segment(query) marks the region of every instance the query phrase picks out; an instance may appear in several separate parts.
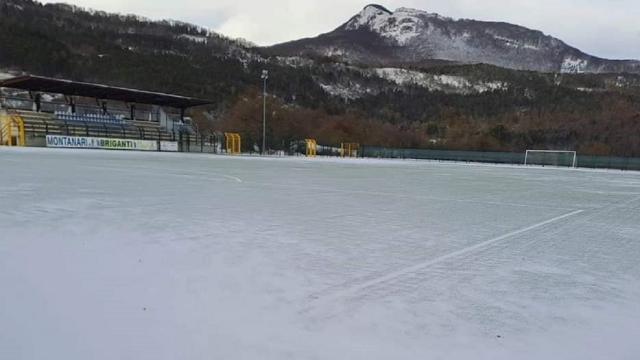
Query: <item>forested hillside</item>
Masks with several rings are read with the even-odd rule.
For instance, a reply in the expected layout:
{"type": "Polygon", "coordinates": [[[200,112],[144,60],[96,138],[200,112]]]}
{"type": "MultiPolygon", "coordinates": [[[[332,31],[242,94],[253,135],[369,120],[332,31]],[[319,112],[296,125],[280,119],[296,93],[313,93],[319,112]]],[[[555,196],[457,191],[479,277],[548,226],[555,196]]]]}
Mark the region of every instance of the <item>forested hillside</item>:
{"type": "Polygon", "coordinates": [[[289,141],[314,136],[322,143],[333,144],[343,141],[357,141],[364,144],[396,147],[443,148],[521,151],[528,148],[576,149],[584,153],[640,156],[640,76],[627,74],[553,74],[510,70],[488,65],[398,64],[384,68],[346,63],[330,57],[292,57],[278,56],[244,42],[230,39],[199,26],[171,21],[154,22],[143,18],[89,11],[66,5],[46,5],[26,0],[0,0],[0,71],[22,72],[188,95],[211,99],[216,104],[192,113],[202,128],[242,131],[248,147],[259,138],[261,122],[260,72],[269,69],[269,143],[283,148],[289,141]]]}

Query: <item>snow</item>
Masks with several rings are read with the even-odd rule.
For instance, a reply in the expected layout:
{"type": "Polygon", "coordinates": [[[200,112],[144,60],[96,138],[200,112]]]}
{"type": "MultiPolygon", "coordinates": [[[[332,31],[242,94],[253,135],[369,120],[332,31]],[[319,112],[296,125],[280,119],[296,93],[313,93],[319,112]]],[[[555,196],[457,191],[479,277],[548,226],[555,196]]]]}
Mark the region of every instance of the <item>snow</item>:
{"type": "Polygon", "coordinates": [[[206,155],[0,148],[0,287],[0,359],[582,359],[634,359],[640,349],[640,265],[640,173],[476,165],[414,161],[221,157],[206,155]]]}
{"type": "Polygon", "coordinates": [[[539,46],[526,43],[524,43],[521,41],[502,36],[494,34],[493,33],[493,37],[497,40],[499,40],[503,42],[505,46],[520,49],[520,48],[524,49],[533,50],[540,50],[539,46]]]}
{"type": "Polygon", "coordinates": [[[584,59],[580,59],[575,57],[570,56],[570,57],[565,58],[561,66],[561,73],[582,73],[586,72],[586,69],[588,65],[588,61],[584,59]]]}
{"type": "Polygon", "coordinates": [[[377,76],[382,78],[393,82],[399,85],[408,85],[412,84],[419,85],[426,85],[428,81],[429,77],[427,74],[421,72],[409,70],[398,68],[376,68],[375,72],[377,76]]]}
{"type": "Polygon", "coordinates": [[[6,72],[0,71],[0,80],[3,80],[8,79],[13,77],[15,76],[11,74],[6,72]]]}
{"type": "Polygon", "coordinates": [[[405,14],[408,16],[421,16],[443,20],[454,20],[453,18],[439,15],[440,14],[431,13],[421,10],[412,8],[402,7],[396,10],[394,14],[405,14]]]}
{"type": "Polygon", "coordinates": [[[498,81],[475,81],[462,76],[448,75],[436,75],[398,68],[378,68],[374,70],[377,76],[390,81],[402,86],[414,85],[426,88],[432,91],[443,91],[449,93],[458,93],[462,94],[477,93],[506,89],[508,84],[498,81]]]}
{"type": "Polygon", "coordinates": [[[296,68],[307,67],[311,67],[315,65],[315,62],[311,59],[303,57],[295,56],[285,57],[281,56],[277,56],[275,59],[278,64],[285,66],[296,68]]]}
{"type": "Polygon", "coordinates": [[[373,6],[367,6],[346,25],[346,30],[354,30],[366,28],[396,42],[400,45],[405,45],[420,34],[420,30],[422,22],[421,16],[428,13],[413,9],[401,8],[392,13],[385,11],[380,8],[373,6]]]}
{"type": "Polygon", "coordinates": [[[20,11],[23,11],[24,9],[24,7],[20,5],[14,3],[8,2],[7,1],[6,6],[16,9],[20,11]]]}
{"type": "Polygon", "coordinates": [[[319,83],[319,86],[328,94],[332,96],[341,98],[347,100],[351,100],[359,98],[371,92],[371,90],[357,83],[343,84],[329,84],[319,83]]]}
{"type": "Polygon", "coordinates": [[[197,43],[206,44],[208,41],[209,40],[207,36],[199,36],[186,34],[182,34],[177,37],[180,38],[184,39],[197,43]]]}
{"type": "Polygon", "coordinates": [[[347,54],[348,52],[341,48],[332,46],[327,48],[323,50],[323,55],[327,57],[339,57],[347,54]]]}
{"type": "Polygon", "coordinates": [[[384,19],[388,19],[392,14],[379,7],[370,5],[364,8],[360,13],[355,16],[353,20],[348,23],[347,26],[350,29],[356,29],[364,26],[368,26],[371,21],[375,21],[377,17],[381,17],[384,19]]]}

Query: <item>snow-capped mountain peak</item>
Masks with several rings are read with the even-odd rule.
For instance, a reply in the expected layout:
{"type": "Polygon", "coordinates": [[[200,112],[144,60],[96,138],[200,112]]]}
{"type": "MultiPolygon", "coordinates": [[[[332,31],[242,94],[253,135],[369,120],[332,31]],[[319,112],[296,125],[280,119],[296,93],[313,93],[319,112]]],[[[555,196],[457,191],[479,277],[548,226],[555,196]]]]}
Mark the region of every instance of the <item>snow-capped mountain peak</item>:
{"type": "Polygon", "coordinates": [[[640,73],[640,62],[631,60],[607,60],[587,54],[539,31],[502,22],[490,22],[450,18],[420,10],[408,8],[399,8],[393,12],[379,5],[369,5],[344,24],[333,31],[314,38],[300,40],[273,46],[269,50],[277,55],[297,56],[302,55],[313,55],[337,57],[343,61],[368,65],[425,64],[436,61],[460,64],[484,63],[512,69],[548,72],[579,73],[618,73],[623,72],[640,73]]]}
{"type": "Polygon", "coordinates": [[[391,40],[399,45],[404,45],[414,38],[419,35],[422,24],[421,16],[435,16],[426,12],[419,10],[407,8],[399,8],[394,13],[379,5],[368,5],[348,22],[344,26],[344,30],[355,30],[364,29],[372,31],[387,39],[391,40]]]}
{"type": "Polygon", "coordinates": [[[346,30],[355,30],[363,28],[367,28],[372,29],[379,23],[385,22],[394,14],[385,8],[378,5],[367,5],[361,12],[357,14],[350,20],[344,25],[346,30]]]}
{"type": "Polygon", "coordinates": [[[365,6],[362,11],[354,16],[354,18],[369,19],[376,16],[387,15],[391,15],[394,13],[389,10],[383,6],[375,4],[370,4],[365,6]]]}

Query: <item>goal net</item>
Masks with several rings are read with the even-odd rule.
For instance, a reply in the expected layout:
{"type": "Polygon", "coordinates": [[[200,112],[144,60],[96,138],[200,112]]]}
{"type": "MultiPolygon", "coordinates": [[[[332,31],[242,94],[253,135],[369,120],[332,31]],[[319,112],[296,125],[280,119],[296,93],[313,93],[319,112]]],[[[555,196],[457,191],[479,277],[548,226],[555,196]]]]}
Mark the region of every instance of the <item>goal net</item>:
{"type": "Polygon", "coordinates": [[[573,151],[538,150],[527,150],[525,157],[525,165],[557,166],[560,167],[570,167],[575,168],[577,165],[577,153],[573,151]]]}

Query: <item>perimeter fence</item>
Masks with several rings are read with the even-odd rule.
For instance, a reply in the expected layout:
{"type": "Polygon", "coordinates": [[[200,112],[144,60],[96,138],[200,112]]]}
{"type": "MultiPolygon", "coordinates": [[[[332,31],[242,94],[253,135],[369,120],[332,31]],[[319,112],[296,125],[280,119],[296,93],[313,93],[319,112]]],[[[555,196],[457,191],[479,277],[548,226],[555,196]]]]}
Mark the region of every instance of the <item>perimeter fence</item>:
{"type": "MultiPolygon", "coordinates": [[[[525,153],[501,152],[464,151],[446,150],[418,149],[400,149],[366,146],[361,149],[361,157],[376,158],[410,159],[444,161],[485,163],[504,164],[524,164],[525,158],[525,153]]],[[[633,170],[640,171],[640,158],[600,156],[577,155],[577,166],[583,168],[615,169],[622,170],[633,170]]]]}

